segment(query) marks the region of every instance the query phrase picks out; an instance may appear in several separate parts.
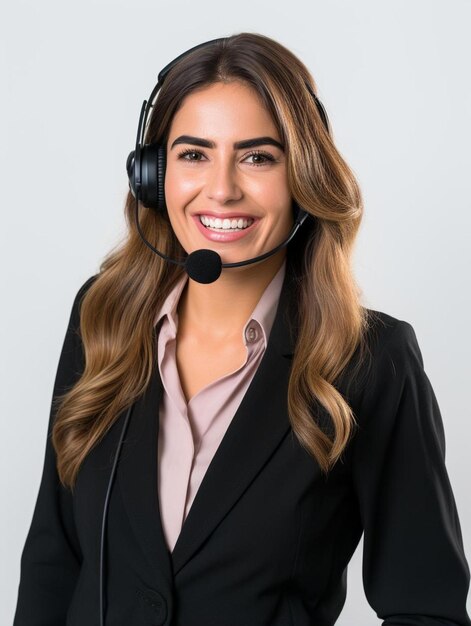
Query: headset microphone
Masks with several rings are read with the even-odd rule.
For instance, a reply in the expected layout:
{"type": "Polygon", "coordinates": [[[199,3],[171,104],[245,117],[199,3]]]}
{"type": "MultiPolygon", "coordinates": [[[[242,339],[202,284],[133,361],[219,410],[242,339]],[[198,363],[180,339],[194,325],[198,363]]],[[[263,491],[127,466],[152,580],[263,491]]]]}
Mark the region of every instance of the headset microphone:
{"type": "MultiPolygon", "coordinates": [[[[166,146],[156,143],[144,144],[144,137],[147,117],[156,95],[169,71],[180,59],[196,49],[218,42],[222,42],[226,38],[219,38],[198,45],[183,53],[167,65],[158,75],[158,81],[151,94],[148,101],[144,101],[141,110],[136,140],[136,149],[129,154],[126,164],[130,190],[136,201],[135,208],[135,217],[137,229],[142,240],[151,250],[162,258],[172,263],[183,266],[189,277],[197,282],[205,284],[213,282],[218,279],[223,268],[237,267],[254,263],[262,260],[274,254],[289,243],[309,214],[294,203],[297,209],[293,226],[287,238],[280,244],[268,252],[245,261],[230,263],[223,263],[219,254],[213,250],[207,249],[198,249],[187,255],[186,259],[180,260],[174,259],[159,251],[146,239],[139,224],[139,201],[146,207],[154,210],[160,214],[166,214],[167,210],[165,202],[164,187],[164,181],[166,165],[166,146]]],[[[307,82],[306,87],[313,98],[325,128],[329,134],[329,123],[324,107],[312,90],[307,82]]]]}

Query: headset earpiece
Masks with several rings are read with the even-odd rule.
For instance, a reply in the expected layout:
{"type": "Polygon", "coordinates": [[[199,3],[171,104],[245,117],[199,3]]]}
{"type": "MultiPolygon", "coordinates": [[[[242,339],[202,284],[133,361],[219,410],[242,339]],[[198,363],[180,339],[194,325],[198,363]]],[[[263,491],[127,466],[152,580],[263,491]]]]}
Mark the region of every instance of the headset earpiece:
{"type": "MultiPolygon", "coordinates": [[[[139,199],[144,206],[160,212],[166,211],[164,186],[166,163],[166,147],[159,144],[152,143],[142,146],[140,151],[141,171],[141,182],[139,192],[139,199]]],[[[126,164],[130,189],[133,196],[136,197],[135,174],[135,151],[132,151],[128,156],[126,164]]]]}
{"type": "Polygon", "coordinates": [[[141,177],[140,200],[144,206],[160,211],[165,210],[165,205],[163,189],[163,178],[160,174],[162,171],[162,151],[159,144],[153,143],[142,146],[141,152],[141,177]]]}
{"type": "Polygon", "coordinates": [[[166,212],[165,192],[164,185],[165,180],[166,162],[166,145],[158,145],[157,164],[157,176],[158,180],[157,187],[158,195],[157,206],[157,210],[161,212],[166,212]]]}

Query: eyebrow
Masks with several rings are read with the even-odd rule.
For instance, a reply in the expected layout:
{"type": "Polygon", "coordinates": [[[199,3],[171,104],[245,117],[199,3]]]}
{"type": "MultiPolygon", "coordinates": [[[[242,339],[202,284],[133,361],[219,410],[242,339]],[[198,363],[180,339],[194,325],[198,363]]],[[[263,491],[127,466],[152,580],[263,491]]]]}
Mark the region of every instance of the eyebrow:
{"type": "MultiPolygon", "coordinates": [[[[237,150],[255,147],[265,145],[272,145],[284,151],[284,147],[281,143],[269,136],[265,136],[239,141],[234,143],[233,148],[237,150]]],[[[182,135],[173,141],[171,148],[172,149],[179,144],[191,144],[208,148],[215,148],[216,146],[215,142],[210,140],[187,135],[182,135]]]]}

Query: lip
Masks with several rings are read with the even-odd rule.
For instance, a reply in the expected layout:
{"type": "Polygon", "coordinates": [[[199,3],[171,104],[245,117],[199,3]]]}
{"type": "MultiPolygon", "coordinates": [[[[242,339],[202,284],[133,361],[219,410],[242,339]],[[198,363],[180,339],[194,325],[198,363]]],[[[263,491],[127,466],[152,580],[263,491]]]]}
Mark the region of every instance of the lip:
{"type": "MultiPolygon", "coordinates": [[[[251,218],[254,219],[253,223],[244,230],[231,232],[215,232],[205,227],[201,222],[199,218],[200,213],[192,216],[198,229],[203,235],[207,239],[214,242],[230,242],[235,241],[244,237],[251,232],[255,228],[259,221],[257,218],[251,218]]],[[[240,214],[234,214],[234,217],[241,216],[240,214]]],[[[200,215],[207,215],[206,213],[200,215]]],[[[230,217],[227,214],[226,217],[230,217]]]]}

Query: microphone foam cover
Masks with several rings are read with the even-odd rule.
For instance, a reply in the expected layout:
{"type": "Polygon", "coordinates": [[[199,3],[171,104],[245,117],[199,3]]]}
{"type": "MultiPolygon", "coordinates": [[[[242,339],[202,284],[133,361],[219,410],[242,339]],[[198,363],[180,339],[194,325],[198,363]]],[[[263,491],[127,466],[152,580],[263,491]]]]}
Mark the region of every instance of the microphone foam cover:
{"type": "Polygon", "coordinates": [[[185,264],[185,269],[190,278],[200,283],[205,284],[211,283],[218,279],[222,270],[222,263],[220,255],[213,250],[205,249],[199,249],[189,254],[186,259],[185,264]]]}

